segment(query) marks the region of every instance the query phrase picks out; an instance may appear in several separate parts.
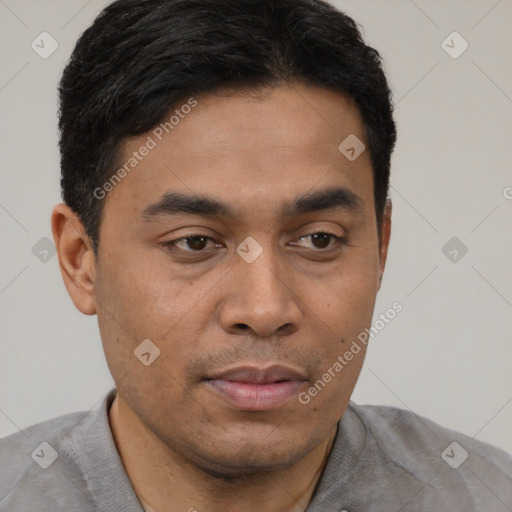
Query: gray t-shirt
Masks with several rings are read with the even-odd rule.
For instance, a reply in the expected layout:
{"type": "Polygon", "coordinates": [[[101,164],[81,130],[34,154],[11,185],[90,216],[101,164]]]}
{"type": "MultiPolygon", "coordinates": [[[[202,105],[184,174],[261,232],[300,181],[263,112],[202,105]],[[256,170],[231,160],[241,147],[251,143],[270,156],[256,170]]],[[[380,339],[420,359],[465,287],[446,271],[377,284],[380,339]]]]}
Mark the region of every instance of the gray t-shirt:
{"type": "MultiPolygon", "coordinates": [[[[498,449],[442,427],[410,412],[394,408],[375,406],[361,406],[351,403],[339,423],[336,440],[307,512],[361,512],[464,511],[506,512],[512,510],[512,457],[498,449]]],[[[69,414],[34,425],[22,431],[0,439],[0,512],[144,512],[141,504],[124,469],[110,430],[108,411],[117,391],[113,388],[104,398],[99,409],[89,412],[69,414]]]]}

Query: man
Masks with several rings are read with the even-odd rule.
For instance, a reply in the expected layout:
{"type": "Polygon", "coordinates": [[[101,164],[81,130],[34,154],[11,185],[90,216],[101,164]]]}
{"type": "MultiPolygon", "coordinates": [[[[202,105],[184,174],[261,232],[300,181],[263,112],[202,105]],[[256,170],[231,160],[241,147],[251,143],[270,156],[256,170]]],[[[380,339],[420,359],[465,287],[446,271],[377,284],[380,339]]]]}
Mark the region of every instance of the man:
{"type": "MultiPolygon", "coordinates": [[[[353,21],[324,2],[306,0],[126,0],[109,5],[79,40],[60,83],[60,144],[64,203],[53,209],[52,227],[63,279],[74,305],[85,315],[97,314],[105,356],[117,387],[107,394],[98,411],[72,414],[41,423],[2,440],[1,510],[163,512],[339,511],[512,510],[512,460],[506,453],[401,410],[352,404],[349,400],[363,364],[376,297],[383,276],[391,229],[391,202],[387,199],[390,159],[396,136],[389,91],[377,51],[365,45],[353,21]]],[[[397,315],[402,306],[396,302],[391,309],[397,315]]]]}

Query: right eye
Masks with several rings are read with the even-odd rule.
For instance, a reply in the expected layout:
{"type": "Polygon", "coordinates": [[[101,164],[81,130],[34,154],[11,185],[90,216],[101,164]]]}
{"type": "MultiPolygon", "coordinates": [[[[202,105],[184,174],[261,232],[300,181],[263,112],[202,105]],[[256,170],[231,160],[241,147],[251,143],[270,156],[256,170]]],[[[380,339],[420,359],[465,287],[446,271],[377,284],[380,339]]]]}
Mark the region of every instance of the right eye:
{"type": "Polygon", "coordinates": [[[189,236],[179,238],[165,243],[166,246],[176,247],[180,250],[187,252],[202,252],[209,247],[207,247],[209,241],[214,242],[214,246],[218,246],[220,244],[216,244],[215,240],[203,234],[194,234],[189,236]]]}

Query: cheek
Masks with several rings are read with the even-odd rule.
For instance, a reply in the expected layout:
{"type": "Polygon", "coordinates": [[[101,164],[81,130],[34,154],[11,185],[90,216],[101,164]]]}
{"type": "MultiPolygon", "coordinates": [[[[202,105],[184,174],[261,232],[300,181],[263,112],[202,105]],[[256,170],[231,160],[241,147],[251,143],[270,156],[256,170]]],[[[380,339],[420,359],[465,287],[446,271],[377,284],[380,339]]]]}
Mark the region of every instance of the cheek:
{"type": "Polygon", "coordinates": [[[165,335],[173,326],[189,315],[194,316],[194,308],[201,300],[204,294],[203,287],[199,286],[171,265],[165,264],[165,260],[146,251],[134,249],[129,255],[113,255],[103,262],[99,270],[97,283],[98,301],[102,301],[118,322],[118,328],[125,327],[137,337],[158,339],[165,335]]]}
{"type": "Polygon", "coordinates": [[[331,282],[329,288],[325,287],[322,294],[317,297],[316,305],[312,320],[318,326],[313,332],[321,330],[327,336],[317,337],[315,352],[321,359],[308,389],[304,390],[303,403],[308,401],[313,411],[324,411],[323,422],[327,416],[334,422],[345,410],[360,373],[363,364],[367,346],[357,338],[371,323],[375,299],[375,287],[371,279],[358,279],[353,275],[345,277],[341,276],[331,282]]]}
{"type": "MultiPolygon", "coordinates": [[[[319,386],[322,390],[314,402],[315,406],[339,412],[347,404],[361,370],[367,346],[358,338],[371,324],[378,285],[378,260],[373,251],[360,251],[350,259],[343,260],[337,269],[332,272],[329,278],[322,282],[316,281],[315,294],[310,296],[308,300],[313,306],[310,316],[311,322],[317,326],[311,330],[312,336],[316,331],[317,341],[315,351],[321,359],[314,381],[320,380],[319,386]],[[318,332],[324,332],[323,336],[318,337],[318,332]],[[326,390],[322,387],[325,383],[326,390]]],[[[313,286],[313,280],[309,278],[309,286],[313,286]]]]}
{"type": "Polygon", "coordinates": [[[358,332],[368,326],[371,322],[378,286],[378,267],[375,258],[366,258],[362,255],[358,257],[354,256],[353,261],[344,261],[320,282],[311,280],[308,287],[315,290],[309,300],[313,306],[315,314],[329,326],[334,333],[339,333],[345,340],[358,334],[358,332]]]}
{"type": "Polygon", "coordinates": [[[212,278],[211,286],[205,286],[201,283],[194,283],[170,267],[146,257],[138,257],[134,251],[128,256],[112,254],[109,260],[104,258],[98,268],[95,290],[98,304],[98,322],[107,363],[115,380],[123,378],[123,382],[137,382],[141,385],[157,381],[161,383],[169,379],[169,385],[181,378],[180,372],[190,352],[206,327],[205,322],[211,321],[211,314],[204,309],[209,307],[205,295],[215,282],[212,278]],[[150,366],[145,366],[134,352],[145,339],[150,339],[160,353],[150,366]],[[186,339],[186,343],[178,342],[186,339]]]}

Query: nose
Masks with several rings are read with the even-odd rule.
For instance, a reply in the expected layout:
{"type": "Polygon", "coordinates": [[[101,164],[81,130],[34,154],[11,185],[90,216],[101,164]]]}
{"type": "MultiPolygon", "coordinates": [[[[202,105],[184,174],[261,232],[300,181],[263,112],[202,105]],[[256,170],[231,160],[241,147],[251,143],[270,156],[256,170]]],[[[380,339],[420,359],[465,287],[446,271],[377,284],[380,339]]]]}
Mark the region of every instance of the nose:
{"type": "Polygon", "coordinates": [[[298,303],[297,291],[284,264],[279,264],[271,248],[264,248],[263,252],[255,261],[248,263],[237,255],[234,265],[229,277],[229,290],[222,304],[220,312],[220,322],[223,329],[227,332],[234,334],[250,334],[263,337],[275,335],[283,336],[291,334],[298,330],[303,316],[298,303]]]}

